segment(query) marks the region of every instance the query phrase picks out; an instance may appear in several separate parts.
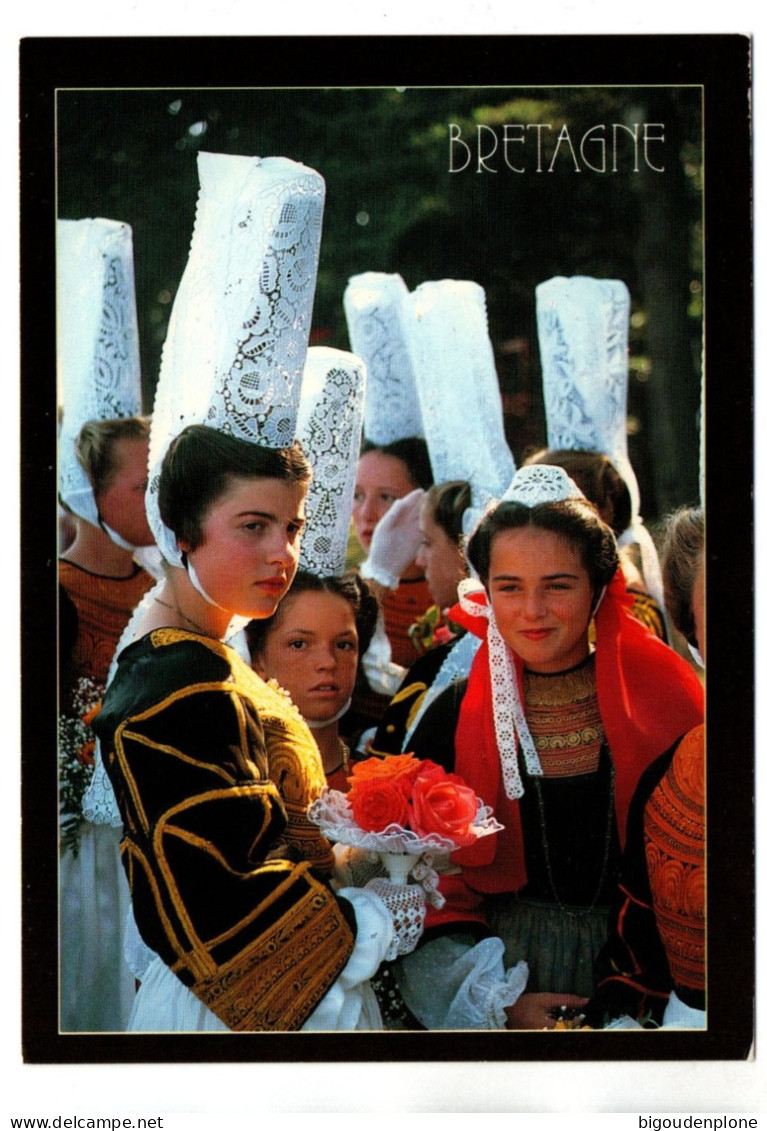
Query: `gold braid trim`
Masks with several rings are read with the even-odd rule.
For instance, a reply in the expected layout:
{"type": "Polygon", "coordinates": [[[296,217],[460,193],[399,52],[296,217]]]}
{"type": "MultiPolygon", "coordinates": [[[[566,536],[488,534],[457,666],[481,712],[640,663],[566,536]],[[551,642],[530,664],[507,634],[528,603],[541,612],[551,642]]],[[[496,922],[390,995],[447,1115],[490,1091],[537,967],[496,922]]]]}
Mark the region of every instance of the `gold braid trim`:
{"type": "Polygon", "coordinates": [[[308,877],[313,889],[268,931],[263,933],[252,945],[239,953],[235,962],[221,966],[215,975],[199,982],[193,989],[199,999],[233,1031],[256,1031],[295,1030],[299,1028],[329,990],[343,968],[353,947],[352,934],[338,907],[318,882],[308,877]]]}

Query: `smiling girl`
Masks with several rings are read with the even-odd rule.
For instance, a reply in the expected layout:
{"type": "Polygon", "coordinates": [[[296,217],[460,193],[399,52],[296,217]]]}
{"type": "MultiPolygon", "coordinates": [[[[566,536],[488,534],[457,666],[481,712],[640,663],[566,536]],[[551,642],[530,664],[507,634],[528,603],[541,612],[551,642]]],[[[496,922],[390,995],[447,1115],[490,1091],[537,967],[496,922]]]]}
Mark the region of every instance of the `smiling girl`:
{"type": "Polygon", "coordinates": [[[680,734],[702,720],[701,687],[687,664],[629,614],[614,535],[562,470],[550,467],[529,467],[519,470],[505,499],[481,523],[468,545],[468,555],[486,592],[465,594],[459,615],[466,627],[485,637],[467,680],[448,687],[427,712],[417,733],[417,750],[461,774],[496,814],[505,831],[451,857],[461,868],[464,887],[485,914],[491,932],[503,939],[507,967],[524,958],[531,966],[527,991],[592,994],[594,960],[605,939],[630,800],[643,769],[680,734]],[[589,624],[596,623],[596,649],[589,643],[589,624]]]}

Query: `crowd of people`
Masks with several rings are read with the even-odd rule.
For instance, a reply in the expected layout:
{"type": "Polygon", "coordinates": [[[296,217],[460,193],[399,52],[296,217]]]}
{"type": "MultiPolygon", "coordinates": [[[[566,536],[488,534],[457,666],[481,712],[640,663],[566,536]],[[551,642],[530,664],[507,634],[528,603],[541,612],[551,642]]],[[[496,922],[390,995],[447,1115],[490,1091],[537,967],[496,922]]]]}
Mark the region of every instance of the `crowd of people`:
{"type": "Polygon", "coordinates": [[[142,415],[130,228],[109,220],[58,222],[59,366],[62,390],[60,608],[60,1031],[312,1031],[706,1027],[704,518],[697,500],[668,518],[656,545],[644,527],[625,440],[628,298],[622,283],[576,277],[542,283],[537,299],[549,446],[516,459],[508,448],[482,289],[447,279],[409,291],[398,275],[354,275],[343,298],[352,352],[308,346],[325,186],[319,174],[292,161],[200,154],[200,198],[189,257],[174,303],[151,418],[142,415]],[[381,764],[402,782],[416,764],[493,812],[492,833],[412,855],[398,878],[379,850],[334,839],[314,816],[328,789],[350,798],[381,764]]]}

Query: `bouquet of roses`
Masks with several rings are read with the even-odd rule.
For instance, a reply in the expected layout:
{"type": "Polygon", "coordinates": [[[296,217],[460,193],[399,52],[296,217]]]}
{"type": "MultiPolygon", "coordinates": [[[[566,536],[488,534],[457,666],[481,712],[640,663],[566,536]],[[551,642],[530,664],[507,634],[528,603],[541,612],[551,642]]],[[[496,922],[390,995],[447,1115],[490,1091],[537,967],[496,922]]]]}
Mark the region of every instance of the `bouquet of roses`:
{"type": "Polygon", "coordinates": [[[392,915],[396,935],[385,957],[388,961],[414,950],[425,924],[427,898],[438,909],[445,901],[438,889],[439,878],[433,866],[435,853],[445,854],[473,843],[477,838],[502,829],[463,779],[431,761],[407,754],[371,759],[356,764],[350,776],[349,794],[327,789],[308,809],[308,816],[329,839],[347,847],[347,855],[362,849],[363,865],[357,864],[358,879],[352,878],[352,886],[365,886],[381,897],[392,915]],[[382,866],[389,878],[369,877],[369,869],[382,866]]]}
{"type": "Polygon", "coordinates": [[[463,779],[431,761],[418,759],[412,753],[371,759],[355,764],[349,779],[351,788],[347,794],[327,789],[310,807],[308,816],[330,840],[382,853],[420,854],[428,851],[447,852],[472,844],[480,837],[499,831],[501,827],[463,779]]]}

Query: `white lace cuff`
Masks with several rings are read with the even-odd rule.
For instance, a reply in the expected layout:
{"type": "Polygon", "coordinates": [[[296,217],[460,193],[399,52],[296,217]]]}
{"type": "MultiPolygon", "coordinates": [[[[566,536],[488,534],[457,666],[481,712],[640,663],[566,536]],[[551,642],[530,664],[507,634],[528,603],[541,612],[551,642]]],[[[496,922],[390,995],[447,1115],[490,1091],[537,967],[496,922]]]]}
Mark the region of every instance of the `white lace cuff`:
{"type": "Polygon", "coordinates": [[[489,938],[473,945],[468,939],[444,936],[426,944],[412,954],[402,959],[394,969],[402,996],[413,1014],[430,1030],[451,1029],[503,1029],[506,1024],[506,1009],[515,1003],[524,991],[529,976],[526,962],[520,962],[506,972],[503,965],[504,946],[500,938],[489,938]]]}

